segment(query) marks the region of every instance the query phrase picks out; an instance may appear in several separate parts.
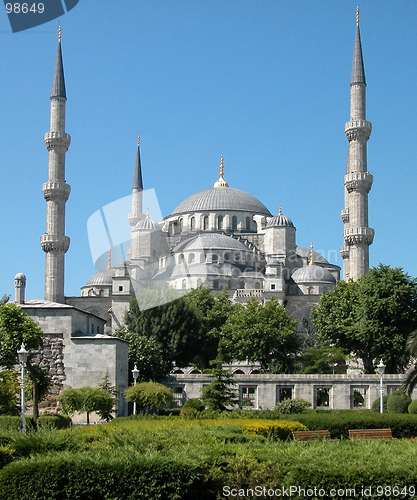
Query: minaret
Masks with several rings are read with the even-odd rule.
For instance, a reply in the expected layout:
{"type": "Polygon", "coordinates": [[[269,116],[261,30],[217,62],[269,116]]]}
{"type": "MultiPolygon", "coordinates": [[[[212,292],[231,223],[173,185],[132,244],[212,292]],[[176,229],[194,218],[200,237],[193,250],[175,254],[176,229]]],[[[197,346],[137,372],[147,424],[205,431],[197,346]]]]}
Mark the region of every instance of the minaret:
{"type": "Polygon", "coordinates": [[[349,143],[348,150],[346,174],[344,178],[345,192],[345,207],[341,214],[344,225],[344,246],[340,249],[344,262],[344,280],[356,280],[365,274],[369,268],[369,245],[373,242],[374,230],[368,227],[368,194],[372,186],[373,178],[367,171],[367,142],[371,133],[371,123],[366,120],[366,84],[359,27],[359,9],[356,11],[356,33],[351,84],[351,94],[350,121],[345,124],[345,132],[349,143]]]}
{"type": "Polygon", "coordinates": [[[70,193],[70,187],[65,181],[65,154],[70,144],[70,136],[65,133],[65,117],[66,95],[61,46],[61,27],[59,27],[58,46],[51,93],[50,131],[45,134],[44,141],[49,154],[48,182],[44,183],[42,190],[47,203],[46,232],[41,238],[41,245],[46,254],[45,267],[45,300],[61,303],[65,303],[64,292],[64,266],[65,254],[69,247],[70,240],[65,234],[65,205],[70,193]]]}
{"type": "Polygon", "coordinates": [[[132,228],[136,225],[138,221],[146,218],[142,211],[142,195],[143,191],[142,172],[141,168],[140,147],[140,136],[138,133],[137,140],[137,152],[136,157],[132,191],[132,212],[128,215],[128,219],[130,224],[132,228]]]}

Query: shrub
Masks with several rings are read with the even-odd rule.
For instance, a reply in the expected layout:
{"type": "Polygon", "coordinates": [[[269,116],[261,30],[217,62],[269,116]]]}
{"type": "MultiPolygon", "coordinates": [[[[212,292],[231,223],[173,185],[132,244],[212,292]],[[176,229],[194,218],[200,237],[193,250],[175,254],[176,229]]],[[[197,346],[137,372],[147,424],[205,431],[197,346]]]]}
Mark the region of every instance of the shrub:
{"type": "Polygon", "coordinates": [[[204,410],[205,408],[204,404],[202,403],[201,399],[197,398],[191,398],[186,401],[182,407],[184,409],[189,408],[193,409],[198,412],[200,412],[204,410]]]}
{"type": "Polygon", "coordinates": [[[17,431],[21,430],[21,417],[19,416],[12,416],[0,415],[0,430],[6,430],[8,431],[13,430],[17,430],[17,431]]]}
{"type": "Polygon", "coordinates": [[[72,422],[70,417],[57,414],[49,413],[44,413],[39,416],[37,424],[38,424],[38,428],[43,429],[64,429],[70,427],[72,422]]]}
{"type": "Polygon", "coordinates": [[[408,396],[404,396],[400,391],[394,391],[390,395],[387,402],[387,413],[407,413],[408,407],[412,399],[408,396]]]}
{"type": "MultiPolygon", "coordinates": [[[[380,413],[380,398],[377,398],[372,404],[371,410],[376,413],[380,413]]],[[[389,396],[390,395],[384,395],[383,398],[383,405],[384,413],[388,412],[387,411],[387,403],[389,396]]]]}
{"type": "Polygon", "coordinates": [[[161,384],[153,382],[144,382],[128,387],[125,392],[127,401],[137,403],[141,411],[145,411],[146,408],[153,409],[158,409],[164,407],[173,400],[172,390],[161,384]]]}
{"type": "Polygon", "coordinates": [[[414,400],[409,404],[408,409],[408,413],[411,414],[416,414],[417,412],[417,400],[414,400]]]}
{"type": "Polygon", "coordinates": [[[6,446],[0,446],[0,469],[2,468],[9,463],[13,461],[13,455],[14,451],[6,446]]]}
{"type": "Polygon", "coordinates": [[[312,404],[307,401],[300,398],[294,399],[286,399],[279,403],[275,408],[276,411],[283,414],[291,414],[300,413],[308,408],[312,404]]]}
{"type": "Polygon", "coordinates": [[[294,421],[282,420],[276,421],[260,420],[255,422],[249,421],[242,424],[245,431],[254,434],[260,435],[266,437],[270,437],[275,440],[287,440],[292,438],[292,431],[299,431],[308,430],[307,427],[299,422],[294,421]]]}

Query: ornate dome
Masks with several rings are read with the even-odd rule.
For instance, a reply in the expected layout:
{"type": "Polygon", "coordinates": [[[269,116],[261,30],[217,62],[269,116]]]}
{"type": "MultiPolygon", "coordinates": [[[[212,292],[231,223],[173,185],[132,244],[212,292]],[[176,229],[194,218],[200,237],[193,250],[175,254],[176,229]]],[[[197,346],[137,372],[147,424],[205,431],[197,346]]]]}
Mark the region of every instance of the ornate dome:
{"type": "Polygon", "coordinates": [[[115,274],[115,270],[113,269],[106,269],[96,273],[89,278],[85,286],[97,286],[112,285],[112,278],[115,274]]]}
{"type": "Polygon", "coordinates": [[[243,191],[228,187],[217,188],[213,187],[194,194],[189,197],[176,207],[172,215],[205,211],[218,211],[222,210],[229,211],[242,211],[271,216],[269,210],[258,200],[253,196],[243,191]]]}
{"type": "Polygon", "coordinates": [[[293,272],[292,278],[296,283],[300,283],[304,284],[309,283],[318,283],[316,282],[325,283],[335,283],[336,281],[333,275],[329,271],[324,268],[320,266],[313,265],[309,265],[298,269],[293,272]]]}
{"type": "Polygon", "coordinates": [[[282,214],[281,206],[280,205],[278,215],[269,220],[269,221],[266,226],[267,228],[270,227],[277,227],[281,226],[294,227],[293,222],[287,217],[282,214]]]}
{"type": "Polygon", "coordinates": [[[237,250],[246,252],[250,250],[245,244],[231,237],[217,233],[206,233],[185,240],[177,245],[173,250],[173,252],[179,252],[183,251],[211,249],[226,250],[237,250]]]}
{"type": "Polygon", "coordinates": [[[140,230],[144,230],[159,231],[160,227],[158,223],[154,220],[149,218],[146,218],[141,220],[136,224],[135,229],[140,230]]]}

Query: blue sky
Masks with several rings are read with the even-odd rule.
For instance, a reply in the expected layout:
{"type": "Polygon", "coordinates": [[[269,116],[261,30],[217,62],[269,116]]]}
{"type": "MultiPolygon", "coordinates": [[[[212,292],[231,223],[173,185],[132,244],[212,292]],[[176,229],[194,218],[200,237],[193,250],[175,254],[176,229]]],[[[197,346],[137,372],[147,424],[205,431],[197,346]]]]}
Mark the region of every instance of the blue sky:
{"type": "MultiPolygon", "coordinates": [[[[154,188],[164,217],[189,195],[212,186],[218,175],[219,155],[224,154],[225,177],[230,186],[249,192],[261,200],[274,215],[280,206],[297,227],[297,244],[307,246],[311,243],[335,264],[343,265],[338,250],[343,243],[341,215],[347,147],[344,125],[349,119],[349,88],[355,30],[356,1],[346,0],[261,0],[163,0],[141,1],[80,0],[79,5],[61,18],[63,55],[68,98],[66,130],[73,139],[66,157],[66,175],[72,191],[67,204],[66,234],[72,239],[66,258],[65,295],[79,295],[79,289],[95,271],[87,237],[87,220],[96,210],[131,193],[137,134],[141,135],[142,166],[145,188],[154,188]]],[[[415,219],[417,178],[417,1],[363,0],[360,5],[360,24],[367,82],[367,117],[374,127],[368,146],[368,168],[375,178],[369,198],[369,225],[375,229],[375,242],[370,248],[370,262],[402,267],[413,276],[417,276],[415,219]]],[[[45,231],[46,204],[41,189],[47,178],[48,155],[42,137],[49,129],[49,99],[57,42],[57,20],[25,32],[12,34],[5,10],[0,16],[0,113],[1,129],[0,238],[0,292],[14,295],[13,278],[20,271],[27,275],[27,298],[43,298],[44,256],[38,239],[45,231]]]]}

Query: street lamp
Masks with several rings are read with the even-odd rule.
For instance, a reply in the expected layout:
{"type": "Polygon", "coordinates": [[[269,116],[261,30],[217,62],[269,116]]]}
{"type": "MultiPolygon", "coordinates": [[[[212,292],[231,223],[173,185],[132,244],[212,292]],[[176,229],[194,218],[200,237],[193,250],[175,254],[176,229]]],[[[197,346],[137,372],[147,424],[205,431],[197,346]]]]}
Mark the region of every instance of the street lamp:
{"type": "Polygon", "coordinates": [[[378,366],[377,365],[377,370],[380,376],[380,413],[383,413],[384,411],[383,400],[383,376],[385,371],[386,365],[384,365],[382,358],[381,360],[378,366]]]}
{"type": "MultiPolygon", "coordinates": [[[[134,368],[132,371],[132,373],[134,381],[134,385],[136,385],[137,379],[139,375],[139,370],[137,369],[137,365],[135,364],[134,368]]],[[[136,415],[136,401],[134,401],[133,406],[133,414],[136,415]]]]}
{"type": "Polygon", "coordinates": [[[25,367],[28,357],[29,352],[25,348],[24,343],[22,342],[20,350],[17,351],[19,362],[21,365],[21,409],[22,433],[26,433],[25,409],[25,367]]]}

